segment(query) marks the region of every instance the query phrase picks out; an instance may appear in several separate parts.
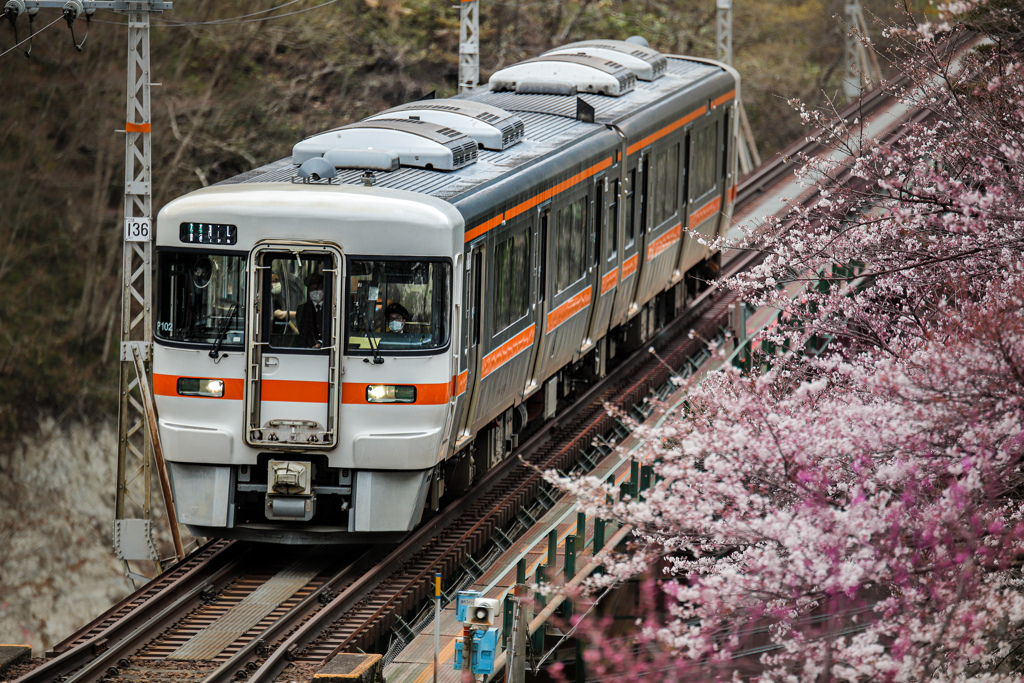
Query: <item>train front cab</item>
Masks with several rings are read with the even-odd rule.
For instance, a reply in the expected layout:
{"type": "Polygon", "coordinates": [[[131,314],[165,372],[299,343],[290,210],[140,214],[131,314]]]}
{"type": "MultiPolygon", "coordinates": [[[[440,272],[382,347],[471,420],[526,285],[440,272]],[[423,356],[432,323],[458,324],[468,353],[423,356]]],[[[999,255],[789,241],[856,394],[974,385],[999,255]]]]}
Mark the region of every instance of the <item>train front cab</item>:
{"type": "Polygon", "coordinates": [[[158,221],[157,316],[154,374],[162,434],[179,520],[200,536],[228,536],[292,543],[380,541],[400,538],[417,523],[431,492],[432,475],[448,450],[446,426],[451,422],[458,386],[453,374],[452,315],[453,273],[462,256],[451,252],[455,233],[462,234],[461,217],[445,203],[397,192],[386,199],[393,210],[380,211],[381,197],[360,188],[305,189],[289,185],[275,190],[210,189],[166,206],[158,221]],[[234,244],[194,243],[179,239],[178,225],[213,231],[212,225],[231,226],[234,244]],[[301,226],[302,239],[283,239],[293,226],[301,226]],[[214,216],[222,223],[196,223],[197,216],[214,216]]]}

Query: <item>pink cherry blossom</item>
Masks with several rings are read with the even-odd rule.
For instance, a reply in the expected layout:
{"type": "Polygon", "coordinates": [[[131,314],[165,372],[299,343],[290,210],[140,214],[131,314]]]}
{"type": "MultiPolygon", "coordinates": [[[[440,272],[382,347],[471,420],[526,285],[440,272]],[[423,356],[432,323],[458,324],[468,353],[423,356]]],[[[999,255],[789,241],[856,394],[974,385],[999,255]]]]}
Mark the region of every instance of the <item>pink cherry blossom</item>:
{"type": "Polygon", "coordinates": [[[931,112],[929,119],[906,125],[897,140],[879,144],[861,138],[856,124],[801,109],[804,120],[818,128],[813,137],[848,156],[805,158],[800,173],[809,186],[829,187],[814,204],[794,208],[786,219],[768,220],[743,245],[766,253],[762,265],[728,282],[747,302],[783,311],[779,324],[761,335],[787,351],[761,358],[767,371],[748,374],[726,367],[689,388],[688,407],[657,426],[637,426],[644,443],[633,457],[654,468],[656,483],[637,500],[605,501],[617,492],[594,479],[551,476],[593,514],[633,525],[636,533],[626,552],[607,553],[604,572],[588,584],[593,591],[639,577],[642,587],[636,621],[628,634],[612,630],[612,620],[586,619],[577,627],[589,644],[587,679],[696,681],[757,677],[763,681],[1017,681],[1024,670],[1024,68],[1024,9],[971,2],[946,7],[932,24],[911,29],[891,27],[888,34],[903,41],[899,62],[911,85],[889,86],[900,99],[931,112]],[[813,339],[832,339],[824,356],[797,353],[813,339]],[[988,41],[964,49],[978,28],[988,33],[988,41]]]}

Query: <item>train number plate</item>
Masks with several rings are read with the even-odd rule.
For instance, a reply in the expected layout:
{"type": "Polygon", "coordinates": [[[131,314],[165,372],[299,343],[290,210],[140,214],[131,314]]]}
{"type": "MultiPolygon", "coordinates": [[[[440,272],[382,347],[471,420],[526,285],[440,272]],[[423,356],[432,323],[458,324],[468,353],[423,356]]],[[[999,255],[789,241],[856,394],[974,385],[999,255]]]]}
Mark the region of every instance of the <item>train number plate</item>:
{"type": "Polygon", "coordinates": [[[125,218],[125,241],[133,241],[146,242],[151,241],[153,232],[152,227],[152,219],[148,217],[134,217],[130,218],[125,218]]]}

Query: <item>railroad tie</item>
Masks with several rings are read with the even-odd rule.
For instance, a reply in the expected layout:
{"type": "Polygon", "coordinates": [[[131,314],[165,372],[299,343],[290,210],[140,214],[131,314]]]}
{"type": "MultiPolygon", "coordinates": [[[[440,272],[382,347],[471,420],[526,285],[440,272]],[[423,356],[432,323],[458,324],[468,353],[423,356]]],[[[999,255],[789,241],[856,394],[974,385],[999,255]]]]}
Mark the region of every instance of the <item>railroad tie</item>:
{"type": "Polygon", "coordinates": [[[170,655],[167,659],[178,660],[211,660],[317,576],[326,567],[323,561],[299,561],[282,570],[214,622],[199,632],[170,655]]]}

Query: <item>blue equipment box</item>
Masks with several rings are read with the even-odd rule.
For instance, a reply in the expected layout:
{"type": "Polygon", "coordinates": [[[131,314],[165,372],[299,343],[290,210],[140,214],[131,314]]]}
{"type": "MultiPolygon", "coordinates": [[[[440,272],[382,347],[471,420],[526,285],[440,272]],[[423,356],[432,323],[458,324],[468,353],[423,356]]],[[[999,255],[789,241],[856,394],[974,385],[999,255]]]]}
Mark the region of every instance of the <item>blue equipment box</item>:
{"type": "Polygon", "coordinates": [[[456,617],[457,621],[461,623],[466,621],[467,617],[467,612],[477,598],[481,596],[480,591],[459,591],[457,595],[456,617]]]}
{"type": "MultiPolygon", "coordinates": [[[[473,641],[471,657],[471,671],[475,674],[493,674],[498,645],[498,628],[492,628],[485,631],[479,630],[473,632],[473,641]]],[[[462,670],[463,644],[460,637],[455,643],[455,657],[454,670],[462,670]]]]}

